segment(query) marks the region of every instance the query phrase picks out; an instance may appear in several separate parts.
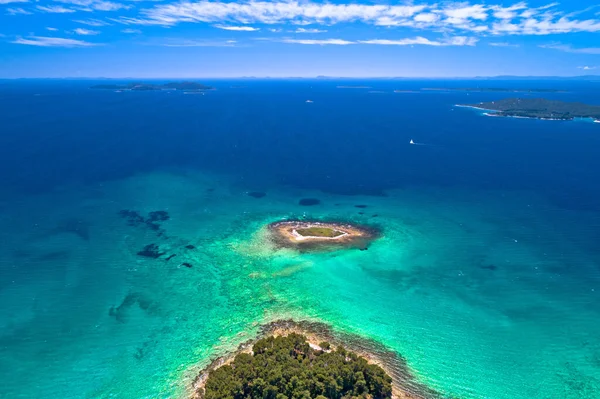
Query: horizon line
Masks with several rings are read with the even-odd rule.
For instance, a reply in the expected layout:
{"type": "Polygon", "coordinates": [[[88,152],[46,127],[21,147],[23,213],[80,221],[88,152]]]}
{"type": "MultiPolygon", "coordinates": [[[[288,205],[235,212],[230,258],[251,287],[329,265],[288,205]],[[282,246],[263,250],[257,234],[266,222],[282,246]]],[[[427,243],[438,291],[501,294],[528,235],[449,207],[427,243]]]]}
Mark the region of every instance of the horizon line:
{"type": "Polygon", "coordinates": [[[338,76],[319,75],[315,76],[208,76],[186,77],[161,76],[143,77],[128,76],[120,77],[85,76],[79,77],[74,76],[56,77],[0,77],[0,80],[95,80],[114,80],[137,79],[176,79],[180,80],[199,79],[324,79],[408,79],[412,80],[427,79],[483,79],[506,78],[557,78],[561,79],[576,78],[600,78],[600,75],[487,75],[465,76],[417,76],[413,77],[409,76],[338,76]]]}

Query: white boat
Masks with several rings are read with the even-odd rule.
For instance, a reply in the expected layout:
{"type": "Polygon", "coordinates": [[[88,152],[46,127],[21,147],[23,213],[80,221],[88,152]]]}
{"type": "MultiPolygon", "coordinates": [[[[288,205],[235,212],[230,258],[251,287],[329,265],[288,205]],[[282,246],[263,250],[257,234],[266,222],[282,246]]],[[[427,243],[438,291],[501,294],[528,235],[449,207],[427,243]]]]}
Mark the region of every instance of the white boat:
{"type": "Polygon", "coordinates": [[[409,143],[415,145],[413,144],[417,144],[411,139],[409,143]]]}

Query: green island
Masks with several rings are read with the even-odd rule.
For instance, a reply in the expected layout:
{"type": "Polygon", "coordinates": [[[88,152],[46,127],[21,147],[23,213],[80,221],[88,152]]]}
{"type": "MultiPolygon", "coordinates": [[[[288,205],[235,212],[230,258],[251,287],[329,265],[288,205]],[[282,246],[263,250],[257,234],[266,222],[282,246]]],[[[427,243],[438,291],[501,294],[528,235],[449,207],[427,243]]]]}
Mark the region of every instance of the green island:
{"type": "Polygon", "coordinates": [[[576,118],[592,118],[596,122],[600,121],[600,106],[592,105],[576,102],[566,102],[541,98],[511,98],[488,102],[484,102],[477,104],[459,104],[458,106],[475,108],[494,112],[488,115],[492,116],[532,118],[538,119],[553,120],[573,120],[576,118]]]}
{"type": "Polygon", "coordinates": [[[297,229],[296,232],[300,235],[304,237],[329,237],[327,238],[337,237],[346,233],[329,227],[318,227],[312,226],[314,227],[310,227],[301,229],[297,229]]]}
{"type": "Polygon", "coordinates": [[[326,341],[317,345],[308,342],[304,335],[293,333],[286,336],[271,336],[256,341],[250,353],[238,353],[229,364],[223,365],[210,371],[204,384],[197,389],[197,397],[205,399],[378,399],[392,398],[392,379],[383,369],[341,346],[334,349],[326,341]]]}
{"type": "Polygon", "coordinates": [[[567,92],[563,90],[553,89],[525,88],[518,88],[520,89],[513,88],[481,87],[469,88],[424,88],[420,90],[427,91],[453,91],[476,92],[502,92],[525,93],[562,93],[567,92]]]}
{"type": "Polygon", "coordinates": [[[121,90],[141,91],[164,90],[200,91],[209,90],[213,89],[213,87],[195,82],[187,81],[180,82],[170,82],[161,84],[147,83],[141,83],[137,82],[124,84],[104,84],[96,85],[89,87],[92,89],[121,90]]]}

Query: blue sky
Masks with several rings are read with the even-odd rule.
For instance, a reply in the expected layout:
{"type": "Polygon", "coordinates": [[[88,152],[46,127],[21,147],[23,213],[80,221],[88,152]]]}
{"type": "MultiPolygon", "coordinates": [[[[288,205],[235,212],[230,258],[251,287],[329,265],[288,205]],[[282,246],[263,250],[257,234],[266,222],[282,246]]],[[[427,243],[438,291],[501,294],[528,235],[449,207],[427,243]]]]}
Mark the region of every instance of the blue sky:
{"type": "Polygon", "coordinates": [[[454,77],[511,75],[567,75],[600,74],[600,1],[571,0],[558,3],[543,1],[379,1],[371,2],[345,1],[326,2],[313,0],[293,1],[99,0],[0,0],[0,78],[30,77],[228,77],[255,76],[287,77],[291,76],[454,77]]]}

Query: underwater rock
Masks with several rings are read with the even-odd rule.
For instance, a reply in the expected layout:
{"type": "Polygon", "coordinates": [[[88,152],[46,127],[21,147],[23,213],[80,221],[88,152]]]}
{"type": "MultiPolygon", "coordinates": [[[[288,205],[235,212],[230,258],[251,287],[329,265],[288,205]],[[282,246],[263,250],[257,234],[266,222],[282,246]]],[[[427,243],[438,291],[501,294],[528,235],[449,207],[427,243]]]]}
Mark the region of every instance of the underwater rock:
{"type": "Polygon", "coordinates": [[[183,266],[184,266],[188,268],[192,268],[192,265],[190,263],[186,262],[185,262],[180,265],[183,266]]]}
{"type": "Polygon", "coordinates": [[[372,217],[377,217],[380,215],[376,214],[373,214],[372,217]]]}
{"type": "Polygon", "coordinates": [[[172,254],[166,258],[165,261],[169,261],[170,260],[176,256],[178,255],[176,254],[172,254]]]}
{"type": "Polygon", "coordinates": [[[304,198],[299,201],[299,205],[304,206],[312,206],[320,204],[322,202],[318,199],[312,198],[304,198]]]}
{"type": "Polygon", "coordinates": [[[125,322],[126,313],[128,309],[137,304],[139,308],[147,312],[150,311],[153,304],[151,301],[139,293],[129,293],[123,300],[119,306],[115,307],[114,306],[109,309],[109,314],[111,317],[115,317],[116,320],[121,323],[125,322]]]}
{"type": "Polygon", "coordinates": [[[137,255],[156,259],[165,254],[164,252],[160,252],[159,249],[158,245],[154,244],[147,244],[142,250],[137,253],[137,255]]]}
{"type": "Polygon", "coordinates": [[[251,192],[248,192],[247,195],[252,197],[255,198],[262,198],[266,196],[266,193],[264,192],[260,192],[255,191],[251,192]]]}
{"type": "Polygon", "coordinates": [[[185,248],[191,250],[195,249],[197,248],[193,245],[189,244],[190,245],[186,245],[185,248]]]}
{"type": "Polygon", "coordinates": [[[497,270],[497,266],[496,266],[492,264],[488,265],[484,265],[479,267],[482,269],[484,269],[493,271],[497,270]]]}
{"type": "Polygon", "coordinates": [[[145,219],[136,211],[128,210],[121,210],[120,212],[119,210],[119,215],[127,220],[128,225],[133,226],[138,226],[143,223],[145,223],[145,219]]]}
{"type": "Polygon", "coordinates": [[[63,261],[67,260],[70,256],[70,252],[65,250],[66,251],[60,251],[50,252],[40,256],[34,259],[34,261],[46,262],[47,261],[63,261]]]}
{"type": "Polygon", "coordinates": [[[147,221],[152,223],[156,222],[165,221],[170,219],[168,212],[164,211],[151,211],[153,212],[149,212],[147,221]]]}
{"type": "Polygon", "coordinates": [[[361,208],[363,209],[369,207],[366,205],[361,204],[357,205],[355,205],[353,206],[357,208],[361,208]]]}
{"type": "Polygon", "coordinates": [[[358,212],[359,215],[364,215],[364,212],[360,211],[362,212],[358,212]]]}
{"type": "Polygon", "coordinates": [[[89,241],[90,237],[89,232],[89,224],[81,219],[75,218],[70,218],[60,223],[55,232],[60,233],[70,233],[75,235],[85,241],[89,241]]]}
{"type": "Polygon", "coordinates": [[[161,227],[159,223],[170,219],[169,214],[165,211],[155,211],[149,212],[147,218],[142,217],[137,211],[127,210],[120,210],[119,215],[127,220],[128,225],[136,227],[140,226],[144,224],[151,230],[157,232],[158,237],[165,237],[165,231],[161,227]]]}

